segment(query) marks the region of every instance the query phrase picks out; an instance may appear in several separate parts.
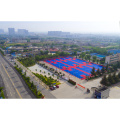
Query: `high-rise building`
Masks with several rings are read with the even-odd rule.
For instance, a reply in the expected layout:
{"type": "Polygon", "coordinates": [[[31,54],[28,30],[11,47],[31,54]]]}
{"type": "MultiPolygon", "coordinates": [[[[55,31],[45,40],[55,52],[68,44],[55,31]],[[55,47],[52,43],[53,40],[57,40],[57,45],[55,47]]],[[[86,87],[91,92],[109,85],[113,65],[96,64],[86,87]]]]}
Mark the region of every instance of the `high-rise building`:
{"type": "Polygon", "coordinates": [[[18,34],[21,35],[28,35],[28,30],[24,29],[18,29],[18,34]]]}
{"type": "Polygon", "coordinates": [[[61,36],[62,32],[63,31],[48,31],[48,36],[61,36]]]}
{"type": "Polygon", "coordinates": [[[71,32],[67,32],[57,31],[48,31],[48,36],[52,36],[61,37],[66,37],[71,34],[69,33],[71,32]]]}
{"type": "Polygon", "coordinates": [[[4,34],[4,30],[2,29],[0,29],[0,34],[4,34]]]}
{"type": "Polygon", "coordinates": [[[8,28],[8,31],[9,35],[15,35],[15,29],[13,28],[8,28]]]}

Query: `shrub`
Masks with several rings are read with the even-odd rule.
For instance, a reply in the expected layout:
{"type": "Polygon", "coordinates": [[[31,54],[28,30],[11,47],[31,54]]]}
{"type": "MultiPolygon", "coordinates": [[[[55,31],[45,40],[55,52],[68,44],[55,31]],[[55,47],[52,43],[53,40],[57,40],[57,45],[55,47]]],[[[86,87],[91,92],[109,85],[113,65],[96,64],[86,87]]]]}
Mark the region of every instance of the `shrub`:
{"type": "Polygon", "coordinates": [[[76,85],[76,82],[70,79],[67,81],[73,85],[76,85]]]}
{"type": "Polygon", "coordinates": [[[43,76],[42,74],[34,73],[33,74],[37,77],[47,85],[50,85],[54,83],[61,84],[59,83],[61,82],[57,83],[51,76],[49,77],[45,76],[47,75],[43,76]]]}
{"type": "Polygon", "coordinates": [[[28,77],[24,74],[22,74],[22,71],[20,67],[19,69],[16,65],[15,68],[20,74],[25,82],[28,86],[29,88],[34,94],[37,98],[44,98],[44,95],[43,97],[42,92],[41,94],[39,90],[39,96],[37,93],[37,89],[33,82],[34,81],[30,82],[30,77],[28,77]]]}

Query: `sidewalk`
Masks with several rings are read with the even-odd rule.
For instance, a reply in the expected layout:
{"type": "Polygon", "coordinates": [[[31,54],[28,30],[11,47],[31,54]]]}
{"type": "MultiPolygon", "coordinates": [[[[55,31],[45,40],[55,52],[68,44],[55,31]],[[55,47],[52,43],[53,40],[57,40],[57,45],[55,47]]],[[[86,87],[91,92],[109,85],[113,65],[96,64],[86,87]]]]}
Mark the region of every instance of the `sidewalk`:
{"type": "Polygon", "coordinates": [[[34,85],[36,85],[39,91],[40,89],[41,93],[46,97],[44,98],[50,98],[48,99],[52,98],[50,99],[54,98],[55,100],[56,97],[50,93],[49,88],[49,87],[35,76],[30,70],[25,67],[19,62],[15,59],[16,64],[23,69],[24,72],[26,72],[26,75],[30,77],[31,83],[33,80],[34,85]]]}

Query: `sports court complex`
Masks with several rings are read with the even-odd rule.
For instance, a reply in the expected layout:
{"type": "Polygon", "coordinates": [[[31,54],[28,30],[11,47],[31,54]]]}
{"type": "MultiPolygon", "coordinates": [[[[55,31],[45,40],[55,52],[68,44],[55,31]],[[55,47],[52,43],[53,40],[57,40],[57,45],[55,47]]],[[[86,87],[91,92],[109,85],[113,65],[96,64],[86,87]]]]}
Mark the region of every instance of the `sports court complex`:
{"type": "Polygon", "coordinates": [[[63,58],[50,59],[43,62],[45,62],[49,64],[54,66],[55,67],[60,69],[74,76],[76,76],[76,77],[81,79],[82,80],[86,79],[86,76],[91,76],[91,72],[93,67],[95,67],[96,71],[98,68],[101,70],[103,66],[101,65],[100,65],[93,63],[78,59],[71,57],[61,57],[63,58]]]}

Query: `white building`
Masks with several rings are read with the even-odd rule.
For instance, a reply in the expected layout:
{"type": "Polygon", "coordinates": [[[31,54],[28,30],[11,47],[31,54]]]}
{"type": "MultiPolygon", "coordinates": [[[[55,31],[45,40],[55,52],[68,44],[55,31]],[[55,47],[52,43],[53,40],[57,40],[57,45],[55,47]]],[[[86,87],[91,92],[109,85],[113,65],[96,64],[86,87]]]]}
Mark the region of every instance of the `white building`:
{"type": "Polygon", "coordinates": [[[120,53],[118,53],[113,55],[107,56],[106,56],[105,61],[106,65],[108,63],[109,64],[114,63],[120,61],[120,53]]]}

